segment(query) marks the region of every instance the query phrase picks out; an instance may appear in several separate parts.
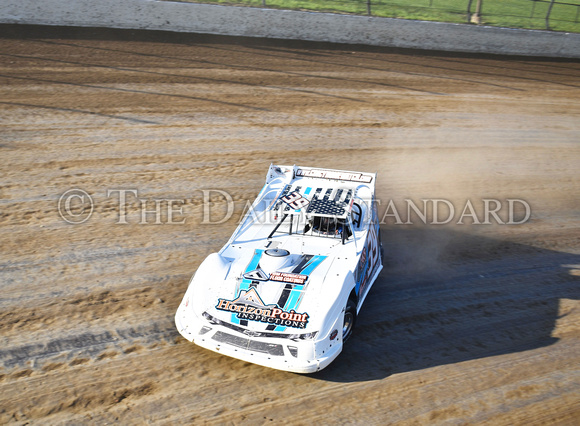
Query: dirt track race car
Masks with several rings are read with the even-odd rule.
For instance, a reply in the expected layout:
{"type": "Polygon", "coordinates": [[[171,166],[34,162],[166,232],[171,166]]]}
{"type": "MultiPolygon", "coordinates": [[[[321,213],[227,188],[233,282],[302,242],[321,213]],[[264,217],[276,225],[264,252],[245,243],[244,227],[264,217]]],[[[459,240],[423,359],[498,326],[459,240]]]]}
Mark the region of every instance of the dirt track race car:
{"type": "Polygon", "coordinates": [[[382,253],[375,199],[376,174],[303,167],[270,165],[264,186],[241,223],[221,250],[208,256],[202,263],[193,277],[175,316],[176,326],[182,336],[200,346],[242,360],[277,369],[301,373],[312,373],[325,368],[341,353],[344,343],[351,335],[359,311],[373,283],[382,269],[382,253]]]}

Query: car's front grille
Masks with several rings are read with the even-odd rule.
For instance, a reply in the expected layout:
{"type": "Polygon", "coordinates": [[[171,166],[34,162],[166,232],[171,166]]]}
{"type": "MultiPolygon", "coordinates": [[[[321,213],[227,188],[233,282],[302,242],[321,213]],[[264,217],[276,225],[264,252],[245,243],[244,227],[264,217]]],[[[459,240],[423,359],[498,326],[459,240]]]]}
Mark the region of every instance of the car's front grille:
{"type": "Polygon", "coordinates": [[[267,343],[258,341],[250,340],[248,349],[254,351],[258,352],[267,353],[274,356],[284,356],[284,353],[282,345],[276,344],[267,343]]]}
{"type": "MultiPolygon", "coordinates": [[[[256,331],[252,330],[252,337],[275,338],[281,338],[295,340],[312,340],[317,336],[318,332],[305,333],[299,334],[290,334],[280,333],[264,332],[256,331]]],[[[213,324],[217,324],[224,327],[228,328],[240,333],[248,332],[249,330],[243,327],[226,322],[214,317],[208,313],[204,311],[203,317],[213,324]]]]}
{"type": "Polygon", "coordinates": [[[249,339],[239,336],[237,336],[219,331],[214,334],[213,339],[221,343],[226,343],[238,347],[246,349],[247,348],[249,339]]]}
{"type": "Polygon", "coordinates": [[[263,342],[252,340],[248,338],[237,336],[219,331],[214,334],[213,339],[221,343],[225,343],[237,347],[252,351],[264,353],[274,356],[284,356],[283,346],[282,345],[263,342]]]}

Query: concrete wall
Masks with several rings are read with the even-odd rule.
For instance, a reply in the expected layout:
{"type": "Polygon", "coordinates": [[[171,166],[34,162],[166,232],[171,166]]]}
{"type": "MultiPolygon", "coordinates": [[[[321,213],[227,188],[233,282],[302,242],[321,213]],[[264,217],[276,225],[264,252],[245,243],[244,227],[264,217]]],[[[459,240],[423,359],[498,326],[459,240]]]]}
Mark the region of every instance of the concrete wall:
{"type": "Polygon", "coordinates": [[[580,58],[580,34],[560,33],[487,27],[360,16],[275,10],[146,0],[3,0],[0,4],[0,23],[10,23],[162,30],[172,31],[319,41],[437,50],[490,53],[514,55],[564,57],[580,58]]]}

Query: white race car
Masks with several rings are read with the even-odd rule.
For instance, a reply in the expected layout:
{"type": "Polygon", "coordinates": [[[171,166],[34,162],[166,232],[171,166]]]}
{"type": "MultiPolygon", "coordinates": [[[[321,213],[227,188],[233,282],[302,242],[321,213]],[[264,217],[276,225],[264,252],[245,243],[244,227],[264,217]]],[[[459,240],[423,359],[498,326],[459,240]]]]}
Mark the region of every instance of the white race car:
{"type": "Polygon", "coordinates": [[[304,167],[271,165],[263,188],[242,222],[224,247],[204,260],[193,277],[175,316],[176,326],[182,336],[200,346],[242,360],[277,369],[301,373],[312,373],[325,368],[339,355],[345,342],[351,335],[359,311],[373,283],[382,269],[382,253],[375,199],[375,174],[304,167]]]}

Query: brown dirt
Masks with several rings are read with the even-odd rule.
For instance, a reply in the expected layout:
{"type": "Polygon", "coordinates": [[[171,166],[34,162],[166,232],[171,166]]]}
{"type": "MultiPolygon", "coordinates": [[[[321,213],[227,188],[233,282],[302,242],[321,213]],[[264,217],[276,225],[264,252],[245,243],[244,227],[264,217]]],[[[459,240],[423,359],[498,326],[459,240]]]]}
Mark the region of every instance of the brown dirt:
{"type": "MultiPolygon", "coordinates": [[[[352,46],[128,31],[2,26],[0,30],[0,237],[0,330],[0,423],[235,423],[405,423],[572,424],[580,419],[580,235],[578,228],[580,216],[580,61],[461,55],[352,46]],[[257,196],[271,162],[379,172],[378,189],[386,265],[364,306],[351,344],[326,371],[308,376],[270,370],[209,352],[183,340],[174,328],[173,316],[190,278],[203,258],[223,245],[235,227],[246,202],[257,196]],[[447,199],[460,211],[469,199],[480,219],[485,215],[484,198],[503,201],[500,217],[506,219],[506,199],[523,199],[532,207],[531,219],[523,225],[473,224],[424,225],[414,215],[413,225],[398,225],[384,212],[390,199],[406,222],[406,198],[421,203],[422,199],[447,199]],[[61,220],[56,206],[60,195],[70,188],[81,188],[93,196],[95,211],[86,223],[74,225],[61,220]],[[118,194],[113,189],[134,189],[152,211],[158,199],[184,200],[175,219],[185,224],[167,224],[166,202],[158,225],[150,214],[142,224],[141,205],[133,195],[128,196],[126,224],[119,224],[118,194]],[[203,224],[202,188],[227,191],[235,202],[235,214],[223,224],[203,224]]],[[[225,200],[213,192],[212,221],[223,217],[225,200]]]]}

